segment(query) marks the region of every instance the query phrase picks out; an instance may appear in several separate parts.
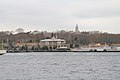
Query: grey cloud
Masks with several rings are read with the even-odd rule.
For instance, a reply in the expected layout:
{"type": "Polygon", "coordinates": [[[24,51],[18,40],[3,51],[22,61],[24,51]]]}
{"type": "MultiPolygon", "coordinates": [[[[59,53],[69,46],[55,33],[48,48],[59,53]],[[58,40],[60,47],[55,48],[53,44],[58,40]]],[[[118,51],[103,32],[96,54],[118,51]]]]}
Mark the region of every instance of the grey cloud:
{"type": "MultiPolygon", "coordinates": [[[[108,22],[104,22],[105,25],[111,26],[111,31],[113,25],[111,25],[111,24],[115,24],[116,21],[115,18],[111,18],[114,17],[120,16],[120,7],[119,5],[120,1],[118,0],[1,0],[0,3],[0,24],[14,24],[21,25],[28,24],[32,26],[35,25],[50,25],[48,26],[57,25],[63,25],[63,26],[67,24],[75,24],[81,19],[88,19],[97,18],[98,21],[98,18],[108,18],[112,19],[112,23],[110,24],[108,22]],[[76,23],[75,22],[76,20],[76,23]]],[[[52,28],[48,27],[48,30],[52,28]]],[[[117,27],[120,26],[118,23],[117,27]]],[[[87,22],[86,20],[86,24],[88,24],[87,22]]],[[[60,28],[64,28],[66,27],[62,27],[60,28]]],[[[120,20],[119,18],[116,19],[120,20]]],[[[97,24],[98,22],[94,23],[97,24]]],[[[8,28],[7,25],[6,28],[8,28]]],[[[52,27],[54,28],[56,27],[52,27]]],[[[84,22],[85,24],[85,21],[84,22]]],[[[11,28],[12,30],[12,27],[11,28]]]]}
{"type": "Polygon", "coordinates": [[[90,10],[82,12],[75,13],[74,16],[82,19],[85,18],[83,19],[92,18],[107,18],[120,16],[120,9],[116,10],[115,9],[111,10],[105,9],[107,10],[103,9],[100,9],[96,10],[90,10]]]}

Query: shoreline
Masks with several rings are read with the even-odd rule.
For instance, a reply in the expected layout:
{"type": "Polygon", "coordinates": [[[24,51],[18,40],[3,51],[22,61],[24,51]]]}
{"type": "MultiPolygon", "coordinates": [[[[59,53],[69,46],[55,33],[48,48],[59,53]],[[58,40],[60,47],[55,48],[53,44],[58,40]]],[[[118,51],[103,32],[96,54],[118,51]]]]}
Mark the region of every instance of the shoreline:
{"type": "Polygon", "coordinates": [[[11,51],[7,51],[7,53],[18,53],[31,52],[120,52],[120,51],[13,51],[15,52],[11,51]]]}

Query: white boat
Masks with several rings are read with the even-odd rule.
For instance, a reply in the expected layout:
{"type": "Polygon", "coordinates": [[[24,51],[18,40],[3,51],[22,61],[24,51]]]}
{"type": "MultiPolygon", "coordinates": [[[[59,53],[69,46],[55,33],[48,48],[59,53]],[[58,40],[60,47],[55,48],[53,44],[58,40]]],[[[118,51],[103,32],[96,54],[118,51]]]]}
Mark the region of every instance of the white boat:
{"type": "Polygon", "coordinates": [[[120,51],[120,47],[110,46],[105,46],[101,47],[82,47],[78,49],[72,49],[72,51],[99,51],[97,52],[102,51],[109,51],[107,52],[112,51],[120,51]]]}
{"type": "Polygon", "coordinates": [[[59,51],[67,51],[71,50],[67,47],[60,47],[55,50],[59,51]]]}
{"type": "Polygon", "coordinates": [[[7,51],[4,47],[3,49],[3,40],[2,43],[0,50],[0,55],[2,55],[6,53],[7,53],[7,51]]]}
{"type": "Polygon", "coordinates": [[[6,53],[6,50],[0,50],[0,55],[2,55],[6,53]]]}

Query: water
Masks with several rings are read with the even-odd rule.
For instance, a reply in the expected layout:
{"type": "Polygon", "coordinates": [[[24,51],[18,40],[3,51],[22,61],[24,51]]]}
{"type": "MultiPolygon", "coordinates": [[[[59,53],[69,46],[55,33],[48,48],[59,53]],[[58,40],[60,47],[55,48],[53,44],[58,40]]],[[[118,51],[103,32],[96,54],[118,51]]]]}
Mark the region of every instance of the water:
{"type": "Polygon", "coordinates": [[[120,80],[120,53],[82,53],[66,52],[68,53],[63,52],[59,53],[60,52],[53,52],[55,53],[49,52],[41,52],[39,53],[10,53],[0,56],[0,80],[120,80]]]}

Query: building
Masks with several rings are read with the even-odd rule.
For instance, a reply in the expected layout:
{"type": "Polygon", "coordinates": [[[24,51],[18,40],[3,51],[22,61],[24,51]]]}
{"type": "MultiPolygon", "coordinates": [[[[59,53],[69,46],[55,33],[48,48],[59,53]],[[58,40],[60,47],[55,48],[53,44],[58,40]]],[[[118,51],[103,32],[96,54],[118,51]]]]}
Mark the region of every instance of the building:
{"type": "Polygon", "coordinates": [[[98,31],[89,31],[89,34],[102,34],[102,32],[98,31]]]}
{"type": "Polygon", "coordinates": [[[15,46],[17,46],[21,47],[27,45],[28,47],[31,46],[29,47],[33,46],[42,45],[39,43],[29,43],[25,42],[27,43],[21,42],[22,43],[17,42],[15,46]]]}
{"type": "Polygon", "coordinates": [[[76,33],[80,33],[79,28],[78,30],[78,25],[76,23],[75,32],[76,33]]]}
{"type": "Polygon", "coordinates": [[[33,35],[40,34],[40,32],[36,30],[32,32],[33,35]]]}
{"type": "Polygon", "coordinates": [[[51,39],[47,39],[41,40],[41,45],[43,46],[47,46],[48,48],[52,47],[50,48],[55,48],[66,47],[66,41],[62,39],[58,39],[54,37],[54,34],[53,37],[51,39]]]}

